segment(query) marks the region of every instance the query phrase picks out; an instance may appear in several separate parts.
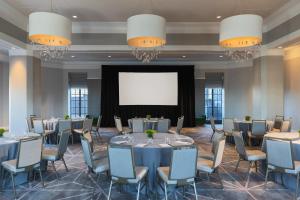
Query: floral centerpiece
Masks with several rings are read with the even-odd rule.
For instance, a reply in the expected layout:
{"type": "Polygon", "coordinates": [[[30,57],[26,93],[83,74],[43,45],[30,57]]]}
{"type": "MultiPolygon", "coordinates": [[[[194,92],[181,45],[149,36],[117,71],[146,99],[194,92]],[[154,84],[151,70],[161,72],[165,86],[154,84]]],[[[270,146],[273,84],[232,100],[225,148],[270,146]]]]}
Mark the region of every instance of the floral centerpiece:
{"type": "Polygon", "coordinates": [[[251,116],[245,116],[245,121],[251,121],[251,116]]]}
{"type": "Polygon", "coordinates": [[[5,131],[5,129],[1,128],[0,129],[0,137],[2,137],[5,131]]]}
{"type": "Polygon", "coordinates": [[[152,129],[149,129],[145,131],[146,134],[149,139],[153,139],[155,133],[156,135],[157,131],[152,129]]]}
{"type": "Polygon", "coordinates": [[[64,119],[66,120],[70,119],[70,116],[66,114],[65,116],[64,114],[64,119]]]}

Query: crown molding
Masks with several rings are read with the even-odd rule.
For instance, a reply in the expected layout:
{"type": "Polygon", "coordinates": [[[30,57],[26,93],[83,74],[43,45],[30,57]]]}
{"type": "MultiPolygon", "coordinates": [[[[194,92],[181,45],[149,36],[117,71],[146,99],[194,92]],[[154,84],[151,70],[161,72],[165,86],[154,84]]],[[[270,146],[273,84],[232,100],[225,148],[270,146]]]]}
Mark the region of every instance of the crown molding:
{"type": "Polygon", "coordinates": [[[0,1],[0,17],[11,23],[20,28],[26,31],[27,31],[28,20],[28,16],[25,15],[21,12],[10,5],[4,1],[0,1]]]}
{"type": "Polygon", "coordinates": [[[288,2],[281,7],[266,18],[264,20],[264,26],[263,28],[264,32],[268,32],[268,31],[285,22],[299,14],[300,14],[300,1],[298,0],[292,0],[288,2]]]}

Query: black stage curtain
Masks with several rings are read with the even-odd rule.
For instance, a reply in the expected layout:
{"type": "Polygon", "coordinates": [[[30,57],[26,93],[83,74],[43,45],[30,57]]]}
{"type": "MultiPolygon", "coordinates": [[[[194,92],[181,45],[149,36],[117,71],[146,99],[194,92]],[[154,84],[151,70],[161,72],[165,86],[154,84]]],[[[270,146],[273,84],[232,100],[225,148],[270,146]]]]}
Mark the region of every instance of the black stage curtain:
{"type": "MultiPolygon", "coordinates": [[[[139,117],[144,117],[148,114],[154,117],[159,117],[163,116],[171,119],[172,126],[175,126],[177,122],[177,118],[182,115],[185,117],[184,126],[189,127],[195,126],[195,93],[194,70],[194,66],[151,66],[147,65],[137,66],[123,66],[102,66],[101,103],[102,126],[112,127],[115,126],[113,116],[116,115],[121,117],[123,126],[128,124],[127,120],[136,116],[139,117]],[[118,73],[120,72],[178,72],[178,105],[176,106],[139,105],[119,106],[119,94],[118,73]]],[[[150,93],[148,97],[152,97],[150,93]]]]}

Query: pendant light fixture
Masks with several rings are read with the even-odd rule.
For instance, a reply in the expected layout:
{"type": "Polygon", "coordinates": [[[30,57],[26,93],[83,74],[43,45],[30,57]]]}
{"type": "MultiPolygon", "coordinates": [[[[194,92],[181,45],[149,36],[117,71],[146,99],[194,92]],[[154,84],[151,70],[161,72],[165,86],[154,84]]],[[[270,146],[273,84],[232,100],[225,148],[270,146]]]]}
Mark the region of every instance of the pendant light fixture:
{"type": "Polygon", "coordinates": [[[236,61],[242,61],[250,59],[254,56],[257,50],[259,49],[262,42],[262,28],[263,20],[261,16],[250,14],[243,14],[241,15],[237,15],[226,18],[220,22],[220,26],[219,45],[225,49],[227,55],[236,61]]]}
{"type": "Polygon", "coordinates": [[[130,17],[127,21],[127,44],[133,48],[133,54],[137,60],[140,60],[145,63],[149,63],[152,60],[157,58],[160,53],[159,49],[166,44],[166,26],[165,28],[166,20],[162,17],[157,15],[149,14],[140,14],[142,15],[137,15],[130,17]]]}
{"type": "Polygon", "coordinates": [[[72,24],[69,19],[61,15],[54,13],[52,7],[52,0],[51,1],[51,12],[34,12],[29,15],[29,39],[33,45],[34,50],[38,50],[43,61],[47,61],[59,59],[63,58],[64,54],[68,49],[72,42],[71,41],[72,24]]]}

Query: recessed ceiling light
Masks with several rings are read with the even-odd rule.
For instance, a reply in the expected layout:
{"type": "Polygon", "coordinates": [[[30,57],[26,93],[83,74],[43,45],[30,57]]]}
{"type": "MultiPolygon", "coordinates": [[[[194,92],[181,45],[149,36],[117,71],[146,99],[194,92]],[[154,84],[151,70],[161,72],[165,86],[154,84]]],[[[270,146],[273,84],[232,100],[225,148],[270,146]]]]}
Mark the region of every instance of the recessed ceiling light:
{"type": "Polygon", "coordinates": [[[77,19],[79,17],[77,15],[73,15],[72,18],[77,19]]]}
{"type": "Polygon", "coordinates": [[[280,49],[284,48],[282,46],[278,46],[279,50],[280,49]]]}
{"type": "Polygon", "coordinates": [[[108,54],[108,58],[111,58],[113,56],[109,55],[108,54]]]}
{"type": "Polygon", "coordinates": [[[183,54],[182,58],[186,58],[185,54],[184,56],[183,54]]]}
{"type": "Polygon", "coordinates": [[[73,55],[70,57],[75,58],[75,56],[73,55]]]}
{"type": "Polygon", "coordinates": [[[220,16],[215,17],[218,19],[222,18],[222,16],[218,15],[220,16]]]}

